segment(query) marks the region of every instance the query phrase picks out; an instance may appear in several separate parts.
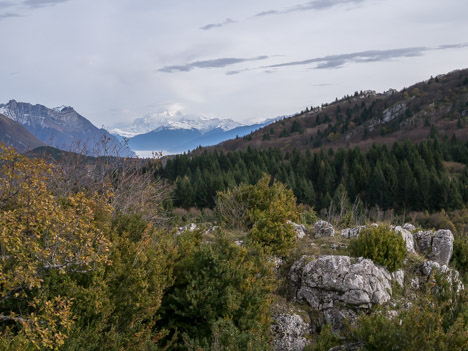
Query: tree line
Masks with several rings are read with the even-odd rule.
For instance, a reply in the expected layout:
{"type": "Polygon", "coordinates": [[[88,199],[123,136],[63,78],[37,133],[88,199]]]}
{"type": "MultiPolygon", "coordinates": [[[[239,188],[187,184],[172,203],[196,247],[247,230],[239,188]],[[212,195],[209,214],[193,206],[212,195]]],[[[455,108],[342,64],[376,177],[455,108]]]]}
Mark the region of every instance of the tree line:
{"type": "Polygon", "coordinates": [[[431,139],[415,145],[409,141],[394,143],[391,147],[375,144],[365,153],[360,148],[332,150],[322,148],[319,152],[311,153],[308,149],[304,154],[298,151],[286,152],[273,148],[263,151],[250,148],[246,150],[226,153],[205,151],[199,155],[179,155],[172,159],[167,160],[166,164],[155,171],[155,175],[172,181],[174,185],[172,196],[174,206],[186,208],[192,207],[205,208],[214,208],[217,192],[226,190],[242,183],[255,184],[265,172],[293,190],[298,202],[312,206],[317,210],[329,207],[332,202],[344,197],[352,202],[358,198],[368,207],[378,206],[382,209],[435,211],[443,209],[451,210],[461,208],[468,202],[468,143],[457,141],[454,136],[450,140],[446,137],[439,138],[435,132],[431,139]]]}

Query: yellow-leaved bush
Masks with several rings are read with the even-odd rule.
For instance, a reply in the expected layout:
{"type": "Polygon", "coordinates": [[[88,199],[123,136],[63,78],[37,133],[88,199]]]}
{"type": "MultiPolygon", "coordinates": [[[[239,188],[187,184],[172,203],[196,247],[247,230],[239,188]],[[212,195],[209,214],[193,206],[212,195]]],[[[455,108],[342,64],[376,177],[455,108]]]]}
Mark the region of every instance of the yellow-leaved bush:
{"type": "Polygon", "coordinates": [[[22,337],[37,348],[55,348],[64,343],[66,332],[71,327],[73,320],[70,311],[71,300],[60,296],[52,296],[45,291],[43,286],[44,278],[53,271],[65,274],[71,272],[87,272],[107,263],[111,244],[107,236],[111,211],[109,204],[110,193],[88,194],[83,193],[69,194],[64,197],[52,193],[48,188],[48,180],[53,174],[53,166],[40,159],[30,159],[16,153],[13,149],[0,145],[0,302],[0,334],[3,343],[13,340],[13,335],[22,337]]]}

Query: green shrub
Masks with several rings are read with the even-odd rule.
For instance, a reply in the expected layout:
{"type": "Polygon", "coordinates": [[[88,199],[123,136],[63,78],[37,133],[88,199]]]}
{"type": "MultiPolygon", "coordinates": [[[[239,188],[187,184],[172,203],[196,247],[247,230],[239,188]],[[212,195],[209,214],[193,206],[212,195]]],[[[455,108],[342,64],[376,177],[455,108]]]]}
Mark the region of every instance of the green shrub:
{"type": "Polygon", "coordinates": [[[389,318],[386,310],[376,311],[370,315],[365,315],[358,318],[357,325],[348,330],[347,340],[364,342],[366,350],[376,351],[385,350],[419,351],[428,350],[448,351],[453,350],[468,350],[468,312],[466,294],[462,294],[455,301],[449,300],[442,302],[435,300],[430,296],[421,298],[411,307],[407,310],[400,311],[398,317],[389,318]]]}
{"type": "Polygon", "coordinates": [[[316,340],[315,340],[304,348],[304,351],[328,351],[333,347],[341,344],[342,342],[339,336],[332,331],[331,325],[327,325],[322,327],[321,331],[316,340]]]}
{"type": "Polygon", "coordinates": [[[270,265],[258,255],[251,255],[248,250],[233,243],[222,236],[218,236],[213,243],[201,243],[198,237],[190,231],[178,236],[179,256],[174,268],[175,282],[166,292],[162,300],[159,325],[170,333],[162,341],[163,346],[171,346],[170,350],[208,350],[216,344],[220,347],[215,350],[264,350],[270,342],[269,338],[271,294],[276,287],[270,265]],[[252,347],[259,344],[263,347],[252,347]]]}
{"type": "Polygon", "coordinates": [[[403,239],[400,234],[394,232],[387,226],[380,226],[376,227],[372,226],[361,231],[357,239],[352,240],[349,247],[352,256],[369,258],[376,263],[386,266],[391,272],[398,270],[401,266],[407,254],[405,241],[403,239]]]}
{"type": "Polygon", "coordinates": [[[452,263],[462,276],[465,283],[468,283],[468,238],[464,237],[459,238],[455,238],[453,249],[452,263]]]}
{"type": "Polygon", "coordinates": [[[292,191],[286,188],[284,184],[274,181],[270,184],[270,176],[264,175],[256,185],[250,185],[242,184],[233,189],[218,193],[216,211],[222,222],[229,227],[247,231],[247,245],[259,249],[264,253],[283,256],[287,255],[296,242],[296,233],[292,225],[288,224],[288,220],[295,221],[299,220],[299,211],[296,205],[296,199],[292,191]]]}

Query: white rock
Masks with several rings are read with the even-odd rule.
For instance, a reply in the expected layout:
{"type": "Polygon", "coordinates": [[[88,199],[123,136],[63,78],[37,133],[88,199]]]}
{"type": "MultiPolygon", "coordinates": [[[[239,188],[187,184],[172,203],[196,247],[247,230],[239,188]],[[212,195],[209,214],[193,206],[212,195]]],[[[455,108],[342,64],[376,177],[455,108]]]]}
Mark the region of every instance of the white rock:
{"type": "Polygon", "coordinates": [[[290,279],[298,286],[297,299],[307,301],[314,309],[321,310],[332,307],[337,303],[341,303],[358,308],[369,308],[374,304],[382,304],[390,300],[391,294],[391,275],[385,268],[377,266],[369,259],[352,259],[347,256],[321,256],[307,263],[304,257],[293,265],[289,274],[290,279]]]}
{"type": "Polygon", "coordinates": [[[329,223],[325,221],[321,220],[320,220],[314,224],[314,234],[315,238],[326,237],[333,237],[335,233],[333,226],[329,223]]]}
{"type": "Polygon", "coordinates": [[[394,227],[393,230],[401,235],[405,242],[406,246],[406,250],[411,253],[415,253],[414,242],[413,236],[410,231],[409,231],[405,229],[400,226],[396,226],[398,227],[394,227]]]}
{"type": "Polygon", "coordinates": [[[348,228],[341,230],[341,235],[345,238],[349,238],[347,239],[359,237],[358,236],[359,234],[362,229],[366,228],[366,226],[357,226],[359,227],[349,228],[348,228]]]}
{"type": "Polygon", "coordinates": [[[273,341],[273,347],[275,351],[302,351],[309,342],[305,336],[310,332],[309,327],[299,315],[295,314],[280,314],[273,317],[275,318],[271,328],[274,340],[273,341]]]}
{"type": "Polygon", "coordinates": [[[306,229],[304,225],[295,223],[291,221],[288,220],[287,223],[293,226],[295,231],[297,235],[297,238],[301,239],[305,237],[306,233],[306,229]]]}
{"type": "Polygon", "coordinates": [[[401,288],[405,287],[404,286],[404,279],[405,275],[404,271],[400,269],[392,273],[392,279],[396,281],[401,288]]]}
{"type": "Polygon", "coordinates": [[[424,255],[431,260],[436,262],[442,265],[448,265],[452,256],[453,252],[453,246],[454,238],[452,232],[449,230],[438,230],[437,232],[427,231],[421,231],[417,232],[414,236],[416,243],[416,247],[418,252],[424,255]]]}
{"type": "Polygon", "coordinates": [[[181,227],[179,227],[176,234],[177,236],[182,234],[183,233],[187,231],[193,231],[197,229],[197,225],[195,223],[191,223],[181,227]]]}

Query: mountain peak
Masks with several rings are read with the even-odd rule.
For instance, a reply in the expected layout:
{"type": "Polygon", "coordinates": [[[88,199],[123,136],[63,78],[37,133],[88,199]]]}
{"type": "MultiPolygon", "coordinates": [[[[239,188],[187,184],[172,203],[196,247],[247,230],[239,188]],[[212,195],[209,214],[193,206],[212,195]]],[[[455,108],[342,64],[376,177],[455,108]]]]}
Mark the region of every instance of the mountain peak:
{"type": "Polygon", "coordinates": [[[76,111],[72,108],[74,107],[62,105],[57,107],[52,108],[53,111],[61,113],[62,112],[71,112],[76,111]]]}

